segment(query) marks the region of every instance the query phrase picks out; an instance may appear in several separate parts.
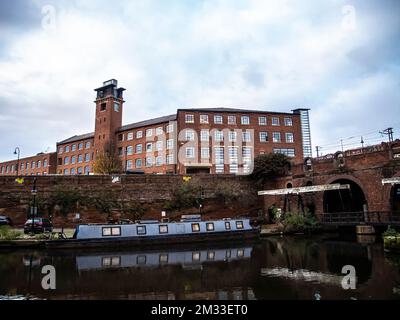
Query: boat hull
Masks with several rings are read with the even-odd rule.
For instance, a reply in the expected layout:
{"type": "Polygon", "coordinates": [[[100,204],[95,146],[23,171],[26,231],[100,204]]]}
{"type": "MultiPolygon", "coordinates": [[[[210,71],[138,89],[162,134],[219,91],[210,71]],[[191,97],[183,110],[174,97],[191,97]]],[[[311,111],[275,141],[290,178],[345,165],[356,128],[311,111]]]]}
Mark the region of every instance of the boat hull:
{"type": "Polygon", "coordinates": [[[87,248],[134,247],[142,248],[143,247],[150,247],[168,245],[175,245],[193,243],[198,243],[232,241],[238,242],[239,241],[255,240],[259,239],[260,231],[261,230],[256,229],[252,230],[249,230],[233,232],[221,232],[210,234],[189,234],[164,236],[142,237],[127,237],[108,239],[77,239],[55,240],[46,241],[45,246],[50,249],[66,249],[87,248]]]}

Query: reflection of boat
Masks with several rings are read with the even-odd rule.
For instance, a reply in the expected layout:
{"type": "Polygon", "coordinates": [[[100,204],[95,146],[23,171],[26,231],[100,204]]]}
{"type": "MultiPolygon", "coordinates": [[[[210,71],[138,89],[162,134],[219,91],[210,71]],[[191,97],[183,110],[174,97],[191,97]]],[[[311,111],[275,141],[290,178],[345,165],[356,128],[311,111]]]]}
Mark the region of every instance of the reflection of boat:
{"type": "Polygon", "coordinates": [[[181,265],[184,267],[189,267],[200,266],[204,263],[211,262],[231,261],[251,258],[252,247],[242,247],[238,248],[225,248],[184,251],[165,251],[157,252],[113,253],[94,255],[76,256],[77,269],[81,271],[86,270],[92,270],[114,268],[121,268],[144,267],[151,268],[166,265],[181,265]]]}
{"type": "Polygon", "coordinates": [[[77,226],[74,239],[58,240],[51,240],[46,242],[46,247],[51,248],[101,247],[110,246],[135,246],[190,243],[199,242],[215,241],[219,240],[228,241],[244,239],[253,239],[259,237],[259,228],[251,227],[249,218],[237,219],[230,219],[206,221],[191,218],[180,222],[176,222],[142,221],[137,223],[127,224],[84,224],[77,226]]]}
{"type": "Polygon", "coordinates": [[[37,257],[32,256],[28,255],[30,256],[23,256],[22,261],[24,266],[40,266],[41,264],[41,259],[37,257]]]}

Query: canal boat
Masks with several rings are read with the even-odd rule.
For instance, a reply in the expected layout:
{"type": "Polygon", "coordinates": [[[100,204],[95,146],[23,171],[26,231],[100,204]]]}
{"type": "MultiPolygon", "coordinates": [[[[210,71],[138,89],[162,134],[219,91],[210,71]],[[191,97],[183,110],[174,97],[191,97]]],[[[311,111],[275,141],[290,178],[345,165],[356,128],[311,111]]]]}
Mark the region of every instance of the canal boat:
{"type": "Polygon", "coordinates": [[[137,246],[148,246],[192,243],[196,243],[222,241],[240,241],[254,239],[258,239],[260,232],[260,228],[252,226],[249,218],[240,218],[203,221],[199,218],[191,216],[176,222],[161,222],[157,220],[148,220],[127,224],[82,224],[77,226],[73,239],[50,240],[46,242],[46,248],[75,248],[137,246]]]}

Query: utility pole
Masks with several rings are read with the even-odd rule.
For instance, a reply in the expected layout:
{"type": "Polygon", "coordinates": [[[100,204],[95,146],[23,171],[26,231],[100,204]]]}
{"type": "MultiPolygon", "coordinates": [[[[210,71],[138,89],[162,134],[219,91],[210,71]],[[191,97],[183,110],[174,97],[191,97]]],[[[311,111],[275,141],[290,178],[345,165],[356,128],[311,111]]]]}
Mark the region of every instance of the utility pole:
{"type": "Polygon", "coordinates": [[[317,157],[319,157],[319,152],[322,148],[323,147],[317,146],[316,147],[317,157]]]}
{"type": "Polygon", "coordinates": [[[384,130],[379,132],[383,135],[387,135],[389,140],[389,142],[393,142],[393,128],[389,127],[391,128],[384,129],[386,130],[384,130]]]}
{"type": "Polygon", "coordinates": [[[364,141],[363,137],[361,137],[361,141],[362,149],[364,149],[364,141]]]}
{"type": "Polygon", "coordinates": [[[342,152],[344,152],[343,139],[340,140],[341,144],[341,148],[342,152]]]}
{"type": "Polygon", "coordinates": [[[36,183],[36,178],[34,178],[33,183],[33,187],[31,191],[31,193],[33,197],[33,203],[31,209],[32,228],[32,233],[35,234],[34,228],[35,226],[35,216],[37,213],[37,209],[36,198],[37,194],[36,183]]]}

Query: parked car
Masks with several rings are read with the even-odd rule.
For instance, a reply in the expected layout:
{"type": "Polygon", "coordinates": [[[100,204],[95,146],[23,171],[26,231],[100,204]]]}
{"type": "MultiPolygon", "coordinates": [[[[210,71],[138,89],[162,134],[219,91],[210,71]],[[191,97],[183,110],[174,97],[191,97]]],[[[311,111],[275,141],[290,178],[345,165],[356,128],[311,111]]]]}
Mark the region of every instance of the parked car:
{"type": "Polygon", "coordinates": [[[12,225],[12,221],[9,217],[5,216],[0,216],[0,226],[5,225],[11,226],[12,225]]]}
{"type": "Polygon", "coordinates": [[[32,232],[32,229],[34,230],[34,233],[36,233],[52,232],[53,228],[52,224],[49,219],[43,218],[34,218],[33,228],[32,227],[32,219],[28,219],[25,223],[24,228],[24,233],[27,234],[32,232]]]}

